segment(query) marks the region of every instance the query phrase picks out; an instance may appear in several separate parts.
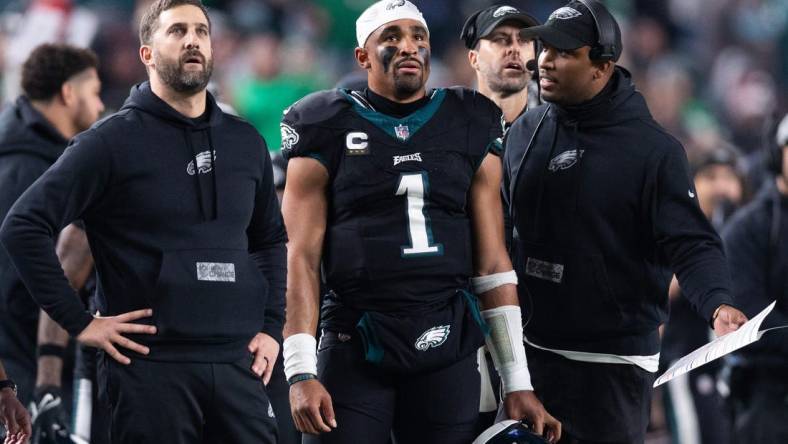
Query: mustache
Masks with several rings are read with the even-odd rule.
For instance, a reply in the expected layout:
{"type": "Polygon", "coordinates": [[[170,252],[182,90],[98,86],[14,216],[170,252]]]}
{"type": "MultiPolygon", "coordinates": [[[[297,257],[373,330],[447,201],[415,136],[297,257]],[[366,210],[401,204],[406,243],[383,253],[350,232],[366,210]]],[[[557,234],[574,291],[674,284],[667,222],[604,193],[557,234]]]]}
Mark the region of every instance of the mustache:
{"type": "Polygon", "coordinates": [[[196,59],[200,61],[200,63],[204,65],[206,60],[205,57],[199,50],[194,49],[192,50],[188,50],[180,59],[181,64],[184,64],[191,59],[196,59]]]}
{"type": "Polygon", "coordinates": [[[395,64],[395,67],[398,68],[404,64],[407,63],[415,63],[422,67],[424,66],[424,62],[416,58],[412,57],[408,57],[399,61],[395,64]]]}

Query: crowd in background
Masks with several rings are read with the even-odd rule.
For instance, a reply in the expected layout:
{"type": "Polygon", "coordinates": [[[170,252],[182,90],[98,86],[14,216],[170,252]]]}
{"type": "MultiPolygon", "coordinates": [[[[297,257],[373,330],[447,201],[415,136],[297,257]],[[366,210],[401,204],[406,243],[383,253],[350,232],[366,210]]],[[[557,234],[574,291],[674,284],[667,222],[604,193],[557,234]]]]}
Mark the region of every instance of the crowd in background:
{"type": "MultiPolygon", "coordinates": [[[[623,30],[624,52],[618,64],[631,71],[656,120],[683,143],[692,164],[707,162],[709,153],[722,150],[732,157],[743,186],[741,205],[758,189],[763,178],[761,159],[765,131],[788,111],[788,3],[784,0],[606,0],[623,30]]],[[[267,142],[270,151],[279,151],[280,141],[279,121],[285,108],[308,93],[331,87],[354,71],[355,19],[373,0],[207,0],[213,25],[214,70],[212,92],[255,126],[267,142]]],[[[0,0],[0,67],[2,87],[0,103],[11,103],[19,93],[19,73],[22,62],[36,45],[49,41],[62,41],[93,48],[99,56],[102,99],[109,114],[122,106],[131,86],[147,78],[138,55],[137,22],[149,0],[0,0]]],[[[474,87],[475,77],[459,35],[463,20],[475,10],[502,1],[480,0],[414,0],[429,22],[432,48],[432,71],[429,87],[460,85],[474,87]]],[[[505,3],[521,8],[543,21],[550,12],[564,4],[565,0],[512,0],[505,3]]]]}
{"type": "MultiPolygon", "coordinates": [[[[684,143],[690,157],[721,145],[749,157],[760,150],[763,125],[773,113],[784,113],[788,104],[788,2],[780,0],[610,0],[606,2],[623,27],[624,53],[619,64],[631,70],[657,121],[684,143]]],[[[354,20],[371,0],[207,0],[212,12],[215,57],[214,92],[256,126],[274,152],[280,147],[278,124],[283,109],[309,92],[330,87],[356,67],[352,52],[355,45],[354,20]]],[[[145,79],[144,69],[138,58],[137,21],[146,0],[0,0],[0,46],[3,77],[3,102],[9,102],[18,92],[15,73],[31,48],[45,39],[67,39],[77,44],[91,45],[101,60],[102,97],[108,112],[118,109],[127,95],[130,86],[145,79]]],[[[474,77],[458,34],[465,18],[476,9],[499,2],[488,0],[416,0],[430,26],[433,62],[430,86],[464,85],[473,87],[474,77]]],[[[558,0],[514,0],[507,3],[530,12],[540,20],[565,2],[558,0]]],[[[744,162],[747,171],[758,162],[744,162]]]]}

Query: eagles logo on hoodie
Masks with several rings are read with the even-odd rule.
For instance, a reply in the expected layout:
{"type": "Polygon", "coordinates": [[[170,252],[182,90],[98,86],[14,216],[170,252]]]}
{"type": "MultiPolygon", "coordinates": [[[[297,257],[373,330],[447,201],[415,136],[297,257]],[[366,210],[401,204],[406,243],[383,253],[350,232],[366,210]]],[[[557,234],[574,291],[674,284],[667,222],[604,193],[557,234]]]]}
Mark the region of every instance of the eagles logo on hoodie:
{"type": "Polygon", "coordinates": [[[551,172],[555,172],[559,170],[565,170],[574,166],[577,162],[582,157],[584,150],[577,149],[566,151],[552,158],[548,166],[548,170],[551,172]]]}

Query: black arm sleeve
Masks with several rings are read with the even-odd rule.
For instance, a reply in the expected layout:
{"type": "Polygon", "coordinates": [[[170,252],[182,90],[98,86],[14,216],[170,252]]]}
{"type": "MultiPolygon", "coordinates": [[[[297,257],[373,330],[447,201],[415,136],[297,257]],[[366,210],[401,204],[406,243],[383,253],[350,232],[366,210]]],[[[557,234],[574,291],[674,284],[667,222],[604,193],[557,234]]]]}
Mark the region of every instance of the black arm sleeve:
{"type": "Polygon", "coordinates": [[[48,170],[14,204],[0,229],[0,240],[7,251],[22,280],[35,301],[59,324],[72,336],[76,336],[91,322],[92,318],[69,285],[55,253],[55,239],[60,230],[73,220],[80,218],[87,208],[101,197],[109,182],[111,165],[109,150],[97,133],[89,131],[77,137],[57,162],[48,170]]]}
{"type": "Polygon", "coordinates": [[[655,238],[660,251],[665,255],[672,270],[677,276],[682,292],[696,310],[705,320],[710,321],[714,311],[722,304],[733,305],[730,276],[720,239],[700,209],[690,177],[688,163],[683,148],[675,141],[665,150],[656,165],[655,189],[651,203],[652,218],[654,222],[655,238]]]}
{"type": "Polygon", "coordinates": [[[273,182],[273,176],[271,160],[265,145],[261,143],[261,149],[264,153],[262,162],[263,178],[257,190],[254,209],[251,221],[247,231],[249,242],[249,251],[252,258],[269,283],[269,290],[265,312],[265,320],[261,330],[281,343],[284,320],[286,280],[286,243],[287,239],[283,221],[273,182]]]}

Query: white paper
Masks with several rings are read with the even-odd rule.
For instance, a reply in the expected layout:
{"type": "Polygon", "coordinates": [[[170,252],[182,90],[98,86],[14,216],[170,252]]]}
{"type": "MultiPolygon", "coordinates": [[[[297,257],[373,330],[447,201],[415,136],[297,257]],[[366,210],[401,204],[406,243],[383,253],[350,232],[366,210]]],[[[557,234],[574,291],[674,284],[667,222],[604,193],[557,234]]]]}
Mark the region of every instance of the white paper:
{"type": "Polygon", "coordinates": [[[761,338],[765,331],[758,331],[763,321],[776,305],[775,301],[735,331],[727,334],[716,339],[681,358],[662,375],[657,378],[653,386],[656,387],[709,362],[755,342],[761,338]]]}

